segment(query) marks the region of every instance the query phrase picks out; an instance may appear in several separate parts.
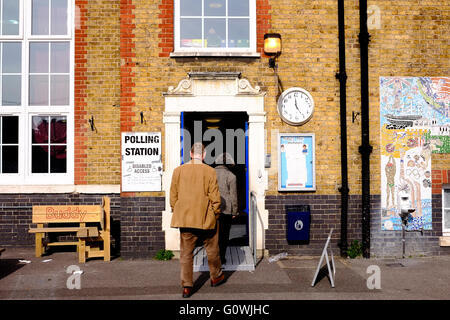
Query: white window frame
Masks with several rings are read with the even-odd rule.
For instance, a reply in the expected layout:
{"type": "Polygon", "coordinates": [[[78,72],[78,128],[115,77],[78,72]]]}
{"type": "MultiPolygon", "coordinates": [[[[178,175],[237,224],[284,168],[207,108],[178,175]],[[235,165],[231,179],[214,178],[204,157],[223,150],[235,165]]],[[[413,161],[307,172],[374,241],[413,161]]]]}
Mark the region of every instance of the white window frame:
{"type": "Polygon", "coordinates": [[[174,0],[174,52],[170,54],[172,57],[181,56],[251,56],[258,57],[261,55],[257,53],[256,42],[256,0],[249,0],[249,17],[250,21],[249,36],[249,41],[250,45],[249,48],[203,48],[181,47],[180,44],[180,0],[174,0]]]}
{"type": "Polygon", "coordinates": [[[68,34],[51,36],[47,35],[41,36],[35,35],[31,35],[31,0],[20,0],[20,5],[22,9],[22,35],[14,38],[0,36],[0,42],[22,42],[22,77],[21,106],[0,106],[0,116],[9,115],[15,115],[19,116],[19,147],[18,174],[0,174],[0,185],[70,185],[74,184],[74,76],[75,60],[74,49],[75,41],[74,37],[75,15],[75,0],[68,0],[68,34]],[[70,57],[69,106],[29,106],[29,46],[30,42],[70,42],[70,57]],[[66,139],[67,144],[66,173],[57,173],[39,174],[31,172],[32,151],[32,145],[31,141],[32,133],[32,117],[37,115],[54,116],[64,116],[67,118],[66,139]],[[28,6],[24,6],[24,1],[27,1],[28,6]]]}
{"type": "MultiPolygon", "coordinates": [[[[444,184],[442,187],[442,230],[443,236],[450,236],[450,228],[445,228],[445,210],[450,210],[450,205],[449,207],[445,207],[445,200],[446,195],[445,190],[446,190],[450,191],[450,184],[444,184]]],[[[447,197],[450,197],[450,193],[447,193],[447,197]]]]}
{"type": "MultiPolygon", "coordinates": [[[[3,32],[3,30],[0,31],[0,37],[2,40],[13,39],[17,40],[18,39],[23,39],[23,34],[24,10],[23,1],[25,0],[20,0],[19,5],[19,21],[20,19],[19,28],[19,34],[17,35],[2,35],[1,32],[3,32]]],[[[3,8],[4,7],[0,6],[1,13],[0,18],[0,22],[3,14],[3,8]]],[[[3,0],[1,0],[0,3],[1,6],[3,4],[3,0]]]]}
{"type": "MultiPolygon", "coordinates": [[[[75,0],[68,0],[68,5],[69,9],[68,16],[67,21],[68,19],[67,32],[69,32],[65,35],[32,35],[32,23],[31,25],[32,7],[31,9],[32,0],[26,0],[31,4],[26,8],[25,13],[25,20],[27,24],[26,29],[26,35],[28,39],[33,40],[51,41],[61,39],[67,40],[73,38],[73,32],[74,20],[73,18],[75,10],[74,4],[75,0]]],[[[51,1],[53,0],[49,0],[49,32],[51,32],[51,1]]]]}

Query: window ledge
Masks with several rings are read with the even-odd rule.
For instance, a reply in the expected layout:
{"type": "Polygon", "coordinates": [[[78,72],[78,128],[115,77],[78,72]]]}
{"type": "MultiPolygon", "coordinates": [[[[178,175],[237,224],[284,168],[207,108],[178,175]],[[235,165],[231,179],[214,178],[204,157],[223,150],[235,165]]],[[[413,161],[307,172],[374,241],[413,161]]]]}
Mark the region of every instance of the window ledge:
{"type": "Polygon", "coordinates": [[[260,58],[262,54],[255,52],[190,52],[181,51],[177,52],[171,52],[170,55],[171,58],[179,58],[200,57],[226,57],[247,58],[260,58]]]}
{"type": "Polygon", "coordinates": [[[80,193],[97,194],[101,194],[120,193],[120,185],[0,185],[0,194],[15,194],[22,193],[26,194],[33,193],[80,193]]]}

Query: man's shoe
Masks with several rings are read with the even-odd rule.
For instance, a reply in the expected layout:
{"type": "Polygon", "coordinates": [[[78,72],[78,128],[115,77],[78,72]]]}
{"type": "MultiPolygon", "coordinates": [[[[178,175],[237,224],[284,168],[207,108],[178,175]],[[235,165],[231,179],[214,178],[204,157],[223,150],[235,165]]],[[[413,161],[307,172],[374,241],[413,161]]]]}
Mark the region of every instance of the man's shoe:
{"type": "Polygon", "coordinates": [[[192,287],[184,287],[183,290],[182,297],[185,298],[189,298],[192,294],[192,287]]]}
{"type": "Polygon", "coordinates": [[[216,287],[224,283],[225,281],[225,277],[223,273],[222,274],[222,275],[217,278],[213,280],[212,278],[211,283],[211,287],[216,287]]]}

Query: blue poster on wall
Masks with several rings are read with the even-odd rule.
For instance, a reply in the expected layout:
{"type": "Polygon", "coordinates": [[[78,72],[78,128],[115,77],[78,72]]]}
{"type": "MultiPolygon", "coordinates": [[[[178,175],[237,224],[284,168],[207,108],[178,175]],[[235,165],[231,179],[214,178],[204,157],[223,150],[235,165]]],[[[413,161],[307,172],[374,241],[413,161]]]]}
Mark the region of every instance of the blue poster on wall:
{"type": "Polygon", "coordinates": [[[315,191],[315,153],[314,134],[279,134],[279,191],[315,191]]]}

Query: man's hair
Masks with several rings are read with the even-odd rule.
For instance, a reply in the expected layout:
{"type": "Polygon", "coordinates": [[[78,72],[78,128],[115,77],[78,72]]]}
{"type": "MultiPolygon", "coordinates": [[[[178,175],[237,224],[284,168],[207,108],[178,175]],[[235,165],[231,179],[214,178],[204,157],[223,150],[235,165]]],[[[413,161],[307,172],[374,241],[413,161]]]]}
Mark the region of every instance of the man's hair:
{"type": "Polygon", "coordinates": [[[190,152],[194,155],[202,156],[205,150],[205,149],[204,145],[200,142],[197,142],[192,145],[191,150],[190,152]]]}

